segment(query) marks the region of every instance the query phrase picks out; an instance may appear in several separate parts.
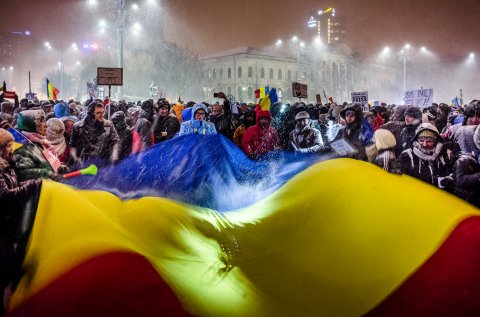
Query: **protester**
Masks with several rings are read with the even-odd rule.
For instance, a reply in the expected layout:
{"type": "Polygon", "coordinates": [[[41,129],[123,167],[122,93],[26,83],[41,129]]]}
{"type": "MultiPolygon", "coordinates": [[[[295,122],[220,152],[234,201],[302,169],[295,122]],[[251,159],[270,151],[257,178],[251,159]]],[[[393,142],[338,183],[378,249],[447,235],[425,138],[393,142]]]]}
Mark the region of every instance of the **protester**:
{"type": "Polygon", "coordinates": [[[400,133],[398,143],[400,143],[401,148],[401,152],[408,149],[412,146],[412,140],[416,133],[417,128],[422,122],[422,114],[421,109],[415,106],[410,106],[405,112],[405,122],[406,126],[402,130],[400,133]]]}
{"type": "Polygon", "coordinates": [[[393,134],[389,130],[383,129],[377,129],[374,134],[373,141],[374,153],[369,161],[387,171],[391,171],[393,165],[396,160],[396,156],[394,150],[396,144],[396,140],[393,134]]]}
{"type": "Polygon", "coordinates": [[[335,139],[336,140],[344,139],[346,141],[354,148],[356,152],[347,156],[349,157],[361,160],[367,161],[367,156],[365,151],[365,147],[367,139],[365,135],[362,132],[363,118],[362,105],[355,103],[349,105],[344,109],[340,113],[341,118],[345,120],[346,124],[347,125],[340,129],[335,139]]]}
{"type": "Polygon", "coordinates": [[[190,134],[201,134],[205,135],[210,134],[217,134],[217,132],[214,124],[205,120],[208,112],[207,108],[203,103],[199,103],[194,105],[192,110],[193,116],[191,120],[183,122],[180,127],[179,135],[190,134]]]}
{"type": "Polygon", "coordinates": [[[119,156],[120,142],[118,135],[114,127],[112,122],[104,119],[105,107],[101,101],[93,101],[88,105],[87,110],[86,117],[75,124],[69,146],[70,146],[72,158],[76,161],[84,161],[90,159],[95,159],[108,160],[112,163],[116,162],[119,156]]]}
{"type": "Polygon", "coordinates": [[[443,144],[443,140],[435,126],[429,123],[421,123],[418,127],[412,141],[412,147],[402,152],[394,165],[393,172],[401,174],[406,174],[438,187],[450,189],[453,184],[453,178],[451,174],[452,166],[452,162],[451,158],[443,144]]]}
{"type": "Polygon", "coordinates": [[[64,135],[65,129],[63,122],[59,119],[55,118],[52,118],[47,121],[47,127],[46,138],[51,144],[54,148],[57,156],[60,162],[68,166],[72,164],[72,161],[70,155],[70,151],[64,135]]]}
{"type": "Polygon", "coordinates": [[[242,146],[243,137],[247,129],[255,125],[256,120],[255,119],[255,112],[247,109],[248,110],[243,111],[241,116],[239,120],[240,125],[238,127],[235,131],[233,137],[233,141],[237,146],[241,148],[242,146]]]}
{"type": "Polygon", "coordinates": [[[142,151],[146,149],[154,143],[153,141],[152,124],[154,117],[154,104],[149,100],[145,100],[142,104],[137,117],[137,120],[134,120],[134,125],[132,129],[132,152],[135,153],[142,151]]]}
{"type": "Polygon", "coordinates": [[[30,220],[24,215],[29,212],[27,205],[31,197],[38,193],[40,188],[41,182],[39,179],[26,181],[22,183],[18,182],[13,159],[13,145],[14,137],[7,131],[0,128],[0,200],[1,204],[0,213],[0,315],[3,315],[4,309],[4,290],[21,273],[22,257],[22,247],[19,246],[18,233],[20,227],[28,225],[24,221],[30,220]]]}
{"type": "MultiPolygon", "coordinates": [[[[165,100],[158,99],[157,103],[158,107],[154,122],[152,128],[154,139],[155,144],[168,140],[172,138],[179,132],[180,128],[180,124],[176,116],[170,113],[171,108],[169,103],[165,100]]],[[[190,107],[186,109],[191,109],[190,107]]]]}
{"type": "Polygon", "coordinates": [[[281,149],[279,137],[276,129],[270,126],[271,120],[270,112],[266,110],[261,110],[260,106],[257,106],[256,111],[256,125],[253,126],[247,129],[243,137],[242,144],[242,148],[249,157],[255,159],[272,151],[281,149]]]}
{"type": "Polygon", "coordinates": [[[117,111],[112,115],[111,120],[119,137],[120,145],[119,155],[118,159],[121,160],[129,156],[132,152],[132,132],[131,128],[127,125],[125,113],[122,111],[117,111]]]}
{"type": "Polygon", "coordinates": [[[236,121],[232,116],[231,105],[224,92],[218,93],[218,98],[223,99],[223,106],[219,104],[214,104],[212,107],[212,112],[209,116],[209,121],[215,124],[215,127],[218,133],[223,135],[232,141],[233,135],[235,131],[237,126],[236,121]]]}
{"type": "Polygon", "coordinates": [[[294,151],[302,153],[311,153],[320,152],[323,148],[322,138],[320,131],[316,129],[311,126],[311,122],[310,115],[305,111],[301,111],[295,116],[296,124],[295,129],[290,132],[290,136],[289,138],[291,147],[294,151]]]}

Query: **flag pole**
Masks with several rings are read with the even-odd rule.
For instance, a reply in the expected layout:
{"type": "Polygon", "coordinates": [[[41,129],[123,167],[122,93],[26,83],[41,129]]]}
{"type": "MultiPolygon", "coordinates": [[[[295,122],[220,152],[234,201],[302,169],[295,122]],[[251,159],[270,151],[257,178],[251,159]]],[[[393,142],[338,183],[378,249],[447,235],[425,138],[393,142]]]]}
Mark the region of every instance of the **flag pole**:
{"type": "Polygon", "coordinates": [[[31,92],[31,73],[29,70],[28,74],[29,78],[29,92],[31,95],[32,90],[31,92]]]}

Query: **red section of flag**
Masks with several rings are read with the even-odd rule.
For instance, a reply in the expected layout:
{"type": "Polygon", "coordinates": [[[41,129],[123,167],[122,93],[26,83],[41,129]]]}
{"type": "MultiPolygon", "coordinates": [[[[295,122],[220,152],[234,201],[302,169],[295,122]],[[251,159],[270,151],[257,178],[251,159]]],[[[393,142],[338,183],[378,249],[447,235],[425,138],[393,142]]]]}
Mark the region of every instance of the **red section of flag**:
{"type": "Polygon", "coordinates": [[[365,316],[371,317],[379,316],[480,316],[480,269],[478,265],[480,261],[480,217],[476,216],[468,218],[458,225],[440,248],[409,278],[396,290],[380,304],[365,316]]]}
{"type": "Polygon", "coordinates": [[[15,92],[5,91],[4,94],[3,98],[4,97],[6,99],[15,99],[16,92],[15,94],[15,92]]]}
{"type": "Polygon", "coordinates": [[[255,98],[260,98],[261,91],[259,90],[261,89],[257,89],[256,91],[255,89],[255,98]]]}
{"type": "Polygon", "coordinates": [[[42,289],[30,298],[19,307],[7,315],[11,317],[29,316],[44,317],[70,317],[141,316],[190,316],[182,307],[180,302],[168,285],[146,259],[139,254],[123,252],[117,252],[98,256],[87,261],[70,270],[42,289]]]}

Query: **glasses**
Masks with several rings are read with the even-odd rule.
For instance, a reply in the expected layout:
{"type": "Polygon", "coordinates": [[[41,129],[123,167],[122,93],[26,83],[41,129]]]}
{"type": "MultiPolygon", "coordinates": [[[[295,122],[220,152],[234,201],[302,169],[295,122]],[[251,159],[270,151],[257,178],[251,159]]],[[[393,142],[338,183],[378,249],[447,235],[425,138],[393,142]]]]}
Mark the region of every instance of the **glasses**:
{"type": "Polygon", "coordinates": [[[355,115],[354,111],[348,110],[350,111],[346,111],[345,113],[345,117],[350,116],[354,116],[355,115]]]}
{"type": "Polygon", "coordinates": [[[207,114],[204,112],[197,111],[195,114],[196,115],[204,116],[207,114]]]}

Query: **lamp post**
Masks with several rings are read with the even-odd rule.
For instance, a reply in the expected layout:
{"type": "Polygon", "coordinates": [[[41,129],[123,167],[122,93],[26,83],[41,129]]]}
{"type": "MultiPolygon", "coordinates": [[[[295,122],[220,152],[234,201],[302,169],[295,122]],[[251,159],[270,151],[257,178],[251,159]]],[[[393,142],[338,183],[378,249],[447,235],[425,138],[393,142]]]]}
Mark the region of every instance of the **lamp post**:
{"type": "Polygon", "coordinates": [[[9,86],[12,87],[12,78],[13,66],[10,66],[9,69],[9,86]]]}
{"type": "Polygon", "coordinates": [[[408,51],[410,48],[410,44],[406,44],[404,48],[404,49],[401,50],[400,54],[403,65],[403,90],[404,94],[406,90],[406,79],[407,63],[409,59],[409,56],[408,51]]]}
{"type": "MultiPolygon", "coordinates": [[[[117,0],[117,8],[118,12],[117,19],[117,26],[118,48],[118,60],[117,64],[119,68],[123,68],[123,64],[124,42],[125,15],[125,0],[117,0]]],[[[120,99],[123,99],[123,91],[122,86],[118,86],[118,95],[120,99]]]]}

